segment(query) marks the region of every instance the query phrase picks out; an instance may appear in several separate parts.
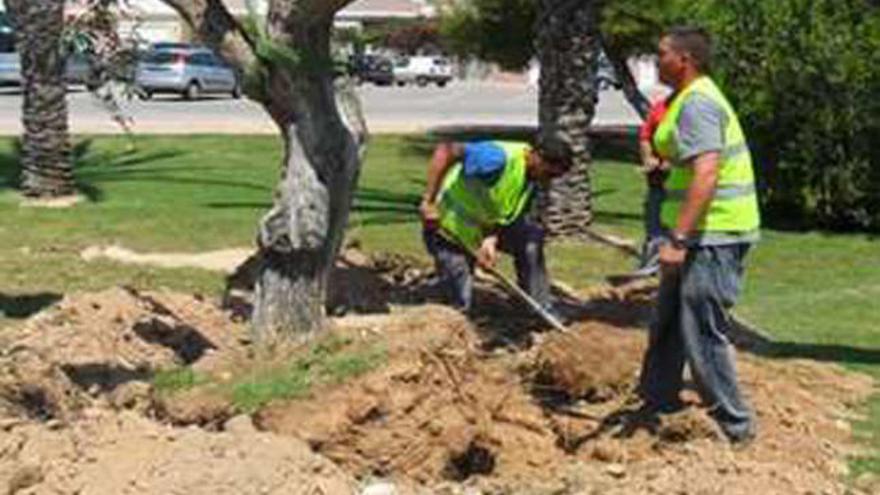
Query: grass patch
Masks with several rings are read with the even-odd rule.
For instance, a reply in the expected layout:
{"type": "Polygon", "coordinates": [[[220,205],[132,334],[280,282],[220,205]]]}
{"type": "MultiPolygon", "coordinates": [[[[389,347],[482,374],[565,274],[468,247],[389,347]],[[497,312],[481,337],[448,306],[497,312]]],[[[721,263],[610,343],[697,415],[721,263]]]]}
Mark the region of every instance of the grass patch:
{"type": "MultiPolygon", "coordinates": [[[[279,140],[264,136],[213,136],[138,137],[139,150],[129,153],[126,139],[110,137],[81,141],[76,177],[89,201],[67,210],[20,208],[18,196],[10,188],[18,167],[11,139],[0,139],[0,320],[0,325],[27,317],[71,291],[100,289],[123,284],[144,290],[165,287],[178,291],[217,294],[222,288],[222,274],[193,269],[172,270],[104,262],[84,262],[78,255],[84,247],[117,243],[140,252],[175,251],[191,252],[252,245],[258,218],[270,205],[281,155],[279,140]]],[[[838,363],[880,379],[880,314],[875,305],[880,295],[880,247],[877,236],[764,230],[764,240],[748,258],[745,289],[736,312],[772,335],[776,357],[813,359],[838,363]]],[[[376,136],[371,143],[352,210],[349,236],[358,238],[366,250],[398,252],[425,258],[416,212],[431,146],[420,137],[376,136]]],[[[632,165],[602,159],[596,163],[593,180],[597,229],[632,238],[640,238],[643,181],[632,165]]],[[[324,369],[311,363],[297,363],[238,384],[238,403],[249,408],[276,397],[295,396],[314,384],[361,372],[373,361],[362,357],[327,358],[340,353],[330,352],[319,362],[335,364],[324,369]]],[[[617,252],[591,244],[558,243],[549,247],[547,259],[552,276],[579,289],[602,281],[605,275],[631,269],[633,261],[617,252]]],[[[880,396],[866,404],[866,421],[857,425],[857,433],[867,446],[880,453],[880,396]]],[[[880,456],[866,455],[853,462],[854,471],[880,472],[880,456]]]]}
{"type": "Polygon", "coordinates": [[[158,371],[154,376],[152,382],[154,389],[161,394],[171,394],[184,391],[209,382],[208,378],[195,372],[192,368],[186,367],[176,368],[158,371]]]}
{"type": "Polygon", "coordinates": [[[377,367],[387,359],[386,350],[381,346],[375,345],[362,348],[349,345],[352,341],[330,336],[312,346],[304,355],[283,366],[258,371],[232,385],[231,394],[233,404],[240,411],[250,413],[275,400],[299,398],[305,396],[313,386],[324,384],[338,384],[361,375],[377,367]]]}

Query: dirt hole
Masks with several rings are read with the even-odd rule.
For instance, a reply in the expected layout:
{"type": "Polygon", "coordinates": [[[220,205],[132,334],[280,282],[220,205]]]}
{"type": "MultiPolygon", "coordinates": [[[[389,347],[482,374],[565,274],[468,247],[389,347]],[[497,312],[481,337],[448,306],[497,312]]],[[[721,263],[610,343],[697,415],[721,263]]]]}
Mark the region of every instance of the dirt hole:
{"type": "Polygon", "coordinates": [[[22,415],[30,419],[45,422],[59,417],[59,408],[50,398],[46,391],[40,387],[32,384],[24,384],[19,388],[7,396],[13,406],[17,407],[22,415]]]}
{"type": "Polygon", "coordinates": [[[109,393],[124,384],[135,381],[148,382],[152,377],[152,372],[145,369],[132,370],[127,368],[100,363],[91,363],[78,365],[62,365],[61,368],[71,381],[84,390],[89,392],[95,390],[104,393],[109,393]]]}
{"type": "Polygon", "coordinates": [[[446,476],[451,480],[460,482],[466,480],[474,475],[489,475],[495,470],[496,457],[493,451],[487,447],[475,441],[469,444],[467,449],[460,454],[451,456],[446,471],[446,476]]]}
{"type": "Polygon", "coordinates": [[[133,328],[134,333],[147,342],[160,345],[170,349],[185,364],[191,364],[198,360],[209,350],[216,349],[215,345],[195,329],[187,325],[167,322],[160,317],[153,317],[136,323],[133,328]]]}

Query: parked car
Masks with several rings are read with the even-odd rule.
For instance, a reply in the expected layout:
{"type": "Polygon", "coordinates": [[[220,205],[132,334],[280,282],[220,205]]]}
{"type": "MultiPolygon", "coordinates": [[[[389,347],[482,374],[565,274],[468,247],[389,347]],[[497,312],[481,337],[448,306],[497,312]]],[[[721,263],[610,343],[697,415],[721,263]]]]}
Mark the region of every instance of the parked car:
{"type": "Polygon", "coordinates": [[[20,85],[21,81],[19,57],[15,51],[15,44],[14,33],[4,13],[0,11],[0,86],[20,85]]]}
{"type": "Polygon", "coordinates": [[[393,72],[395,82],[401,86],[408,84],[414,83],[421,87],[426,86],[431,83],[435,83],[438,87],[443,87],[453,79],[451,63],[446,58],[433,56],[416,56],[399,59],[394,67],[393,72]]]}
{"type": "MultiPolygon", "coordinates": [[[[14,33],[9,25],[4,23],[4,18],[0,17],[0,86],[20,86],[22,82],[20,59],[15,46],[14,33]]],[[[74,53],[67,58],[64,77],[67,84],[78,84],[89,85],[91,72],[87,56],[81,53],[74,53]]]]}
{"type": "Polygon", "coordinates": [[[17,86],[21,85],[21,79],[20,64],[18,54],[14,52],[7,52],[3,53],[0,53],[0,87],[7,86],[17,86]]]}
{"type": "Polygon", "coordinates": [[[362,55],[360,56],[352,56],[349,61],[349,73],[353,77],[360,83],[369,82],[377,85],[384,86],[391,85],[394,81],[394,74],[392,61],[387,58],[375,55],[362,55]]]}
{"type": "Polygon", "coordinates": [[[238,72],[208,48],[185,44],[156,44],[138,63],[135,78],[135,84],[141,97],[145,99],[151,98],[153,94],[166,93],[179,94],[187,100],[194,100],[204,94],[215,93],[227,93],[238,99],[242,96],[241,81],[238,72]]]}
{"type": "MultiPolygon", "coordinates": [[[[84,55],[75,54],[69,57],[66,64],[64,78],[65,82],[69,85],[84,85],[90,88],[92,87],[91,79],[91,72],[88,60],[84,55]]],[[[22,83],[22,78],[19,53],[14,52],[0,52],[0,87],[5,86],[20,86],[22,83]]]]}

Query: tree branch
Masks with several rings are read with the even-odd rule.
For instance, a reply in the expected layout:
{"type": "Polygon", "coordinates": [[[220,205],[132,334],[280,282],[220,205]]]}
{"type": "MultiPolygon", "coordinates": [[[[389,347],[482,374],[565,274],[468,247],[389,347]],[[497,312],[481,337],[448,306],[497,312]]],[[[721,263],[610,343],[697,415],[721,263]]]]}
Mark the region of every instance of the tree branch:
{"type": "Polygon", "coordinates": [[[222,0],[160,0],[176,11],[191,29],[194,36],[199,40],[207,44],[219,52],[227,61],[242,70],[255,60],[255,43],[240,23],[229,11],[222,0]]]}
{"type": "Polygon", "coordinates": [[[623,93],[628,102],[644,121],[650,111],[650,103],[646,97],[642,94],[628,65],[625,57],[618,52],[612,44],[608,43],[604,35],[600,33],[599,36],[601,45],[619,78],[621,83],[623,93]]]}

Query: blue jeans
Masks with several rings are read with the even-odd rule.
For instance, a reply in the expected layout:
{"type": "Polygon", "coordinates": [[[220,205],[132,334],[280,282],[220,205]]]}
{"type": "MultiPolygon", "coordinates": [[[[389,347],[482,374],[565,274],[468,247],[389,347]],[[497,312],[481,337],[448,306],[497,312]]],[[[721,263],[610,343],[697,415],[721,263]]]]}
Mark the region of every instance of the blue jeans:
{"type": "MultiPolygon", "coordinates": [[[[511,255],[514,259],[518,284],[543,307],[550,307],[550,290],[543,252],[544,240],[544,230],[539,226],[521,219],[499,230],[499,249],[511,255]]],[[[423,229],[423,237],[427,250],[434,257],[436,269],[452,305],[464,311],[470,310],[472,305],[473,279],[472,274],[475,260],[460,247],[446,239],[433,229],[423,229]]]]}
{"type": "Polygon", "coordinates": [[[662,204],[665,198],[665,190],[662,183],[658,184],[653,181],[648,181],[648,188],[644,204],[644,223],[645,237],[639,262],[639,269],[649,273],[655,273],[659,268],[659,248],[664,239],[664,230],[661,224],[661,212],[662,204]]]}
{"type": "Polygon", "coordinates": [[[679,405],[679,393],[682,389],[684,364],[688,364],[702,399],[727,436],[734,441],[746,439],[754,433],[753,417],[739,390],[733,356],[726,334],[730,326],[728,310],[733,306],[738,296],[743,268],[743,261],[749,248],[748,243],[727,246],[699,247],[690,249],[685,262],[679,273],[661,278],[655,317],[650,329],[648,349],[644,359],[640,382],[640,391],[648,406],[660,410],[673,409],[679,405]]]}

